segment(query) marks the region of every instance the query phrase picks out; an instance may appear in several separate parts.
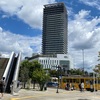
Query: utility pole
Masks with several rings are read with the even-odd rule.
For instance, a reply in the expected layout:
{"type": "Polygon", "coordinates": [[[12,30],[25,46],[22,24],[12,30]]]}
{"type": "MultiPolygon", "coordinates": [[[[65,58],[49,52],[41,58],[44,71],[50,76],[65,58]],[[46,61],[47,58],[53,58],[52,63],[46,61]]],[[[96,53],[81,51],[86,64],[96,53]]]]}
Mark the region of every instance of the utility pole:
{"type": "Polygon", "coordinates": [[[82,53],[83,63],[83,75],[84,73],[84,49],[82,49],[82,53]]]}

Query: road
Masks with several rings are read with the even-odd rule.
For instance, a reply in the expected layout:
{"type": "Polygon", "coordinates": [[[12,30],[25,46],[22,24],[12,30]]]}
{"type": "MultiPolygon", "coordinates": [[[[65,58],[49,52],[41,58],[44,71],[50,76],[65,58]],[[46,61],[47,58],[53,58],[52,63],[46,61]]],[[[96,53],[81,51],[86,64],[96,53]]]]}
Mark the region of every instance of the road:
{"type": "Polygon", "coordinates": [[[68,91],[60,89],[59,88],[59,93],[56,93],[56,89],[50,88],[49,87],[46,91],[42,91],[30,90],[21,89],[18,94],[10,95],[12,94],[4,94],[4,98],[3,96],[2,100],[100,100],[100,91],[96,92],[92,92],[86,91],[82,92],[78,91],[68,91]]]}

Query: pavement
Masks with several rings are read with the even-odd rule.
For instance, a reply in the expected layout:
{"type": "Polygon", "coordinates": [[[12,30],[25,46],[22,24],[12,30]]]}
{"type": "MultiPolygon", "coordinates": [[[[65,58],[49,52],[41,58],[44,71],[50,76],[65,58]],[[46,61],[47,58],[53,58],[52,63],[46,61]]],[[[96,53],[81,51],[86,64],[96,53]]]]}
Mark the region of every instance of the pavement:
{"type": "Polygon", "coordinates": [[[10,94],[6,94],[5,92],[3,99],[2,97],[0,100],[100,100],[100,91],[94,92],[86,91],[82,92],[74,90],[75,91],[68,91],[61,89],[58,90],[59,93],[56,93],[57,89],[55,88],[49,88],[45,91],[40,91],[31,89],[31,90],[22,89],[18,92],[20,93],[15,94],[14,92],[14,95],[10,94]]]}

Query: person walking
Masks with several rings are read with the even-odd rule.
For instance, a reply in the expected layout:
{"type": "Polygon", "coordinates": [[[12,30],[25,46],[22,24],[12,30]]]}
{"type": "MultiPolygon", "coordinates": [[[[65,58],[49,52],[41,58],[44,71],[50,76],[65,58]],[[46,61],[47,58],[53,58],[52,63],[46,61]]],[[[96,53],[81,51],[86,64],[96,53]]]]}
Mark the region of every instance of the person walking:
{"type": "Polygon", "coordinates": [[[83,90],[80,91],[84,91],[84,83],[82,81],[81,85],[81,89],[83,90]]]}
{"type": "Polygon", "coordinates": [[[80,82],[79,85],[79,90],[82,91],[81,84],[80,82]]]}
{"type": "Polygon", "coordinates": [[[0,98],[2,98],[4,94],[3,95],[4,91],[4,88],[5,84],[4,79],[5,81],[5,77],[3,77],[0,81],[0,89],[1,97],[0,98]]]}
{"type": "Polygon", "coordinates": [[[67,90],[70,90],[70,83],[67,83],[67,90]]]}

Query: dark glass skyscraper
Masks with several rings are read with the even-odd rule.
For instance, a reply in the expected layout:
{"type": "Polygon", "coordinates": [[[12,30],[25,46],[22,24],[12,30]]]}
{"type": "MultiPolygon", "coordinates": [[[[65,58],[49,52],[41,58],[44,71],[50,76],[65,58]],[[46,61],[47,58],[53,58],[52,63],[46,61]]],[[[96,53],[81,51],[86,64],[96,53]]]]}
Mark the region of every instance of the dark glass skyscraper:
{"type": "Polygon", "coordinates": [[[54,3],[56,4],[52,4],[44,5],[43,16],[43,28],[42,43],[42,54],[46,55],[59,54],[67,54],[67,37],[68,31],[67,26],[68,28],[67,13],[66,8],[64,4],[65,3],[54,3]]]}

